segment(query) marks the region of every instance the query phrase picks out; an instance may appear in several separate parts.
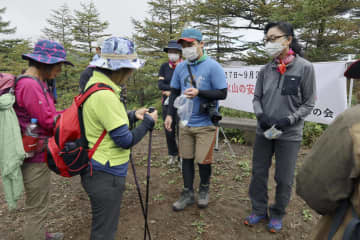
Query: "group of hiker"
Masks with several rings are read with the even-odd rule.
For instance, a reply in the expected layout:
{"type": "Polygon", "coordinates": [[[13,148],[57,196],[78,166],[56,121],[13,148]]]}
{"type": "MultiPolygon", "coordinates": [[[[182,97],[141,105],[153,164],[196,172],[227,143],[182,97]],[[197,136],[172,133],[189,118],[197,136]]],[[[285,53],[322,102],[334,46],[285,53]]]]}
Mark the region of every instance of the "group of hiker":
{"type": "MultiPolygon", "coordinates": [[[[89,148],[93,146],[105,129],[107,133],[102,140],[90,161],[89,166],[81,172],[81,182],[90,199],[92,211],[92,218],[91,239],[114,239],[118,224],[122,195],[125,189],[125,180],[127,173],[130,148],[139,142],[154,125],[157,120],[157,111],[149,112],[147,108],[127,112],[120,98],[121,89],[118,85],[125,83],[136,69],[142,67],[144,63],[136,54],[134,43],[128,39],[120,37],[109,37],[102,43],[101,57],[89,63],[94,70],[84,86],[84,91],[95,83],[99,83],[110,87],[112,91],[98,91],[92,94],[82,107],[82,117],[85,135],[89,148]],[[136,128],[130,129],[129,124],[138,120],[143,120],[136,128]]],[[[37,119],[37,126],[36,133],[39,139],[45,139],[52,136],[57,116],[63,114],[55,109],[54,96],[47,86],[47,79],[53,79],[61,72],[63,64],[74,65],[66,59],[66,52],[62,45],[54,41],[46,40],[41,40],[36,43],[32,53],[22,55],[23,59],[29,61],[29,66],[21,76],[16,79],[14,89],[6,94],[14,95],[15,102],[13,106],[20,125],[21,132],[24,136],[31,119],[37,119]]],[[[28,240],[51,239],[64,239],[64,234],[59,232],[51,233],[45,229],[49,203],[50,181],[50,172],[45,160],[44,151],[39,150],[32,156],[26,157],[21,166],[25,195],[25,212],[24,239],[28,240]]]]}
{"type": "MultiPolygon", "coordinates": [[[[316,101],[316,84],[313,64],[303,58],[302,49],[296,38],[292,24],[285,22],[271,22],[265,26],[264,37],[265,51],[270,57],[270,62],[261,68],[255,89],[253,108],[258,122],[252,160],[252,174],[249,192],[252,211],[244,219],[244,225],[254,226],[263,221],[267,222],[268,231],[275,233],[281,231],[287,207],[290,201],[298,152],[301,144],[305,117],[311,113],[316,101]],[[275,170],[276,192],[274,205],[268,206],[268,177],[274,153],[275,157],[275,170]]],[[[134,43],[130,39],[119,37],[109,37],[97,41],[97,54],[79,78],[80,93],[85,94],[95,83],[111,90],[93,92],[82,105],[81,121],[89,148],[96,148],[87,166],[81,173],[81,183],[90,200],[92,213],[91,240],[110,240],[115,238],[119,221],[121,205],[131,153],[130,148],[137,144],[154,126],[157,121],[157,112],[144,108],[128,112],[121,98],[122,87],[136,70],[146,63],[137,56],[134,43]],[[136,127],[132,127],[136,121],[142,121],[136,127]]],[[[218,100],[226,99],[228,87],[224,70],[220,64],[206,54],[202,32],[194,28],[183,29],[179,40],[170,40],[164,50],[168,55],[168,61],[160,66],[158,86],[162,96],[162,114],[169,157],[168,164],[178,164],[182,172],[183,182],[180,197],[172,206],[173,211],[181,211],[196,202],[200,209],[208,208],[210,197],[210,183],[217,128],[221,116],[218,110],[218,100]],[[194,188],[195,162],[199,170],[200,182],[197,195],[194,188]]],[[[328,239],[329,234],[336,239],[341,239],[344,232],[353,237],[356,233],[356,228],[348,229],[346,225],[359,217],[359,187],[360,165],[357,147],[359,143],[359,108],[355,107],[342,114],[325,132],[308,156],[297,177],[297,191],[309,205],[324,216],[311,234],[312,239],[328,239]],[[322,211],[316,207],[320,197],[307,196],[306,193],[319,191],[308,179],[315,179],[324,185],[319,175],[326,179],[333,179],[332,183],[342,180],[341,189],[334,188],[338,197],[329,208],[322,211]],[[311,166],[312,162],[323,162],[328,160],[345,163],[343,179],[339,179],[327,172],[319,174],[311,166]],[[337,217],[339,209],[345,209],[343,216],[337,217]],[[340,219],[334,228],[333,219],[340,219]]],[[[0,92],[0,111],[9,110],[8,115],[16,114],[20,127],[20,131],[23,136],[33,118],[37,119],[39,138],[45,140],[50,137],[61,138],[54,130],[57,117],[63,113],[56,110],[54,91],[48,87],[48,80],[52,80],[61,72],[63,64],[74,65],[66,59],[66,52],[62,45],[54,41],[41,40],[36,43],[32,53],[22,55],[23,59],[29,61],[29,66],[21,76],[16,79],[13,89],[8,92],[0,92]],[[2,103],[6,97],[10,99],[6,106],[2,103]]],[[[42,147],[32,156],[19,160],[17,165],[21,170],[25,192],[25,211],[24,240],[55,239],[64,239],[63,232],[50,233],[45,228],[50,196],[50,173],[42,147]]],[[[350,78],[360,67],[355,63],[347,72],[350,78]]],[[[24,153],[22,148],[18,153],[24,153]]]]}

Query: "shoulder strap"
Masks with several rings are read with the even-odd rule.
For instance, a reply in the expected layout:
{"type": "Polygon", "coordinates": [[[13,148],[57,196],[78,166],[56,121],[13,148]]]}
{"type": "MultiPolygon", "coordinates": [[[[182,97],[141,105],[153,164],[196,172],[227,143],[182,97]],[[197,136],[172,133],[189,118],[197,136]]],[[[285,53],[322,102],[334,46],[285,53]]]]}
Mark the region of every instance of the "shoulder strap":
{"type": "MultiPolygon", "coordinates": [[[[81,140],[88,149],[88,142],[85,135],[85,129],[83,121],[82,107],[81,105],[94,93],[100,90],[109,90],[113,92],[115,91],[109,86],[105,84],[101,83],[96,83],[92,85],[82,94],[80,94],[80,97],[76,103],[78,107],[78,114],[80,127],[81,135],[81,140]]],[[[89,159],[91,159],[92,155],[93,155],[105,136],[107,132],[108,131],[104,130],[93,147],[88,153],[89,159]]]]}
{"type": "Polygon", "coordinates": [[[187,66],[188,71],[190,75],[191,81],[191,83],[195,89],[196,87],[196,81],[194,79],[191,69],[190,64],[186,64],[187,66]]]}
{"type": "Polygon", "coordinates": [[[89,150],[88,157],[89,155],[89,159],[91,159],[93,155],[104,138],[107,132],[105,129],[100,136],[91,150],[89,150]]]}
{"type": "Polygon", "coordinates": [[[115,91],[109,86],[103,83],[95,83],[85,90],[84,93],[80,94],[80,95],[76,102],[78,106],[84,103],[87,99],[89,97],[94,93],[100,90],[109,90],[113,92],[115,91]]]}
{"type": "Polygon", "coordinates": [[[39,84],[43,91],[43,93],[45,97],[48,104],[49,104],[49,103],[46,93],[47,92],[43,85],[42,85],[40,80],[37,78],[33,76],[27,75],[22,75],[18,76],[15,80],[15,84],[14,88],[15,90],[15,87],[18,81],[19,81],[24,78],[31,78],[37,81],[38,85],[39,84]]]}

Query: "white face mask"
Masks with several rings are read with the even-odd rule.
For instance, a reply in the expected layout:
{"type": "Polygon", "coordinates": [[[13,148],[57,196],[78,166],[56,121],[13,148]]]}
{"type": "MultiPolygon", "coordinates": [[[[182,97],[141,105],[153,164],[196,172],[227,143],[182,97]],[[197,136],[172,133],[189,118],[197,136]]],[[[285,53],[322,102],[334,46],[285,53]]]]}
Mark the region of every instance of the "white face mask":
{"type": "Polygon", "coordinates": [[[180,57],[179,54],[173,53],[168,53],[168,57],[171,62],[177,62],[178,61],[180,57]]]}
{"type": "Polygon", "coordinates": [[[197,51],[197,47],[195,46],[191,46],[193,47],[187,47],[182,49],[182,53],[185,58],[190,61],[193,61],[197,59],[199,55],[197,51]]]}
{"type": "Polygon", "coordinates": [[[274,58],[279,56],[284,49],[286,47],[280,42],[267,42],[265,46],[265,50],[266,52],[269,56],[274,58]]]}

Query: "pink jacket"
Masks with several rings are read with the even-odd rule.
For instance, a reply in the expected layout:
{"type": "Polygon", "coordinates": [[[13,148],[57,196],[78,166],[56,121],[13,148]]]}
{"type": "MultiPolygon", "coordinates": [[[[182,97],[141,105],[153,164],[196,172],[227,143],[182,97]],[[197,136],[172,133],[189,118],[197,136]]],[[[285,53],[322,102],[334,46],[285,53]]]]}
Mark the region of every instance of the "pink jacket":
{"type": "MultiPolygon", "coordinates": [[[[21,78],[16,84],[15,92],[16,102],[14,106],[20,125],[22,133],[23,134],[27,126],[30,122],[30,118],[35,118],[38,120],[39,132],[40,136],[47,137],[53,135],[54,121],[55,116],[59,114],[56,110],[53,97],[48,90],[47,84],[41,81],[40,81],[46,91],[46,98],[42,88],[36,80],[31,78],[21,78]]],[[[45,153],[37,153],[34,157],[25,159],[25,162],[45,162],[45,153]]]]}

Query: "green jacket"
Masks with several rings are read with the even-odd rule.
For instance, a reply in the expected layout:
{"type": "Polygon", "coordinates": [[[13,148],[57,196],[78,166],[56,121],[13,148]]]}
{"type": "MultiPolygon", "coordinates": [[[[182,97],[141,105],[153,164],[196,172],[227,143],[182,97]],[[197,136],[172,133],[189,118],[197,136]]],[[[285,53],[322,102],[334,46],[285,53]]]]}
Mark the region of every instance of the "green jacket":
{"type": "Polygon", "coordinates": [[[25,157],[25,154],[22,142],[21,134],[18,120],[13,107],[15,100],[15,96],[11,93],[0,95],[0,169],[5,196],[8,206],[10,210],[15,209],[17,200],[21,197],[24,188],[23,183],[23,178],[21,170],[21,166],[25,157]]]}

